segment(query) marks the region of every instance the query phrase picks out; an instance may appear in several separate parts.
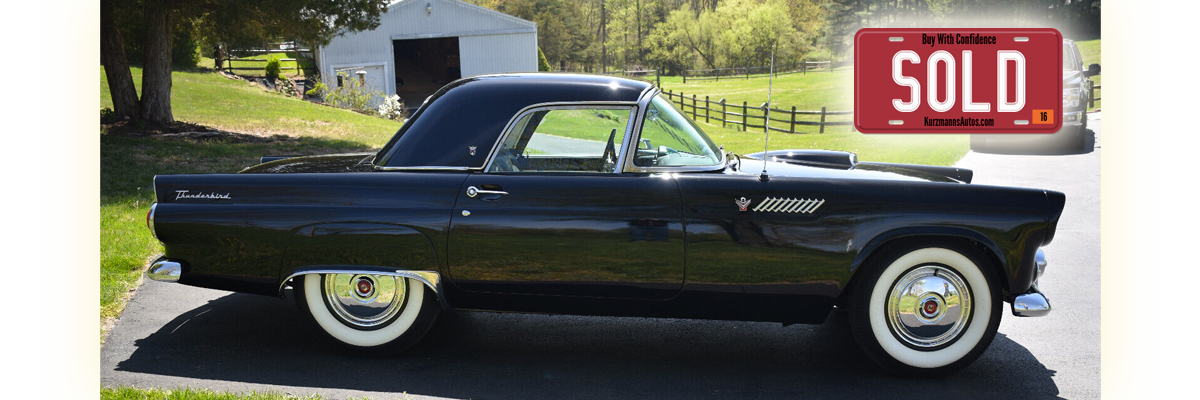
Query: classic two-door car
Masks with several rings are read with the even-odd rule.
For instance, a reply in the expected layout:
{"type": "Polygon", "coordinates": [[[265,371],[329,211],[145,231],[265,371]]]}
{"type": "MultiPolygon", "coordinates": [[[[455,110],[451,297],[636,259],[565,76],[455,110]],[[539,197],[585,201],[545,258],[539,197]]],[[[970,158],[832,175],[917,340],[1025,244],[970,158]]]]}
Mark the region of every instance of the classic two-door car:
{"type": "Polygon", "coordinates": [[[605,76],[561,74],[510,74],[471,77],[452,82],[428,98],[378,153],[268,158],[236,174],[156,176],[154,183],[157,201],[149,210],[147,223],[166,251],[147,271],[152,279],[210,288],[283,297],[290,286],[298,304],[325,333],[351,350],[387,355],[407,349],[423,336],[443,309],[812,323],[822,323],[835,308],[847,311],[853,336],[871,358],[890,371],[906,376],[936,376],[959,370],[979,356],[994,339],[1006,300],[1018,316],[1044,316],[1051,307],[1036,285],[1046,266],[1041,248],[1052,240],[1066,197],[1057,191],[971,185],[972,172],[960,168],[861,162],[852,153],[815,150],[782,150],[738,156],[724,152],[649,83],[605,76]]]}

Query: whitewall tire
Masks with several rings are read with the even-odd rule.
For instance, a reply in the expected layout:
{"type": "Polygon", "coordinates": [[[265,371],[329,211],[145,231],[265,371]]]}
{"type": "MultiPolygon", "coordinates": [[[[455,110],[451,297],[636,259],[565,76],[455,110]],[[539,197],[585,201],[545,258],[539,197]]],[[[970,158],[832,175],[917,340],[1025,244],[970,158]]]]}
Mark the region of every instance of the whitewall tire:
{"type": "Polygon", "coordinates": [[[1001,316],[1002,304],[999,287],[980,252],[967,245],[948,246],[940,245],[932,246],[915,244],[885,248],[866,265],[855,285],[849,302],[851,327],[855,337],[869,357],[893,373],[905,376],[939,376],[959,370],[979,357],[995,336],[1001,316]]]}
{"type": "Polygon", "coordinates": [[[418,280],[394,276],[347,273],[349,274],[310,274],[300,277],[294,290],[298,300],[314,322],[330,337],[352,349],[367,355],[391,355],[406,349],[417,342],[428,330],[436,319],[440,306],[435,296],[418,280]]]}

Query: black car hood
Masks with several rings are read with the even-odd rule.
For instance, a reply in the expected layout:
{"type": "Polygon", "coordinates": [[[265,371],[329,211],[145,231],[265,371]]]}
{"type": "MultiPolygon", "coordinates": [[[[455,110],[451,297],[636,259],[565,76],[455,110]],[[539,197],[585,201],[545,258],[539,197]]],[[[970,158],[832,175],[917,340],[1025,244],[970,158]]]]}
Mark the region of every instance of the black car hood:
{"type": "Polygon", "coordinates": [[[372,162],[375,157],[375,153],[354,153],[350,154],[318,155],[287,158],[264,163],[244,169],[238,173],[325,173],[348,172],[368,172],[374,169],[372,162]]]}
{"type": "Polygon", "coordinates": [[[748,154],[740,157],[744,162],[740,170],[746,173],[762,171],[763,159],[768,160],[768,174],[797,177],[836,179],[867,179],[913,181],[970,183],[974,173],[969,169],[912,164],[902,164],[858,161],[856,154],[844,151],[809,149],[786,149],[748,154]]]}

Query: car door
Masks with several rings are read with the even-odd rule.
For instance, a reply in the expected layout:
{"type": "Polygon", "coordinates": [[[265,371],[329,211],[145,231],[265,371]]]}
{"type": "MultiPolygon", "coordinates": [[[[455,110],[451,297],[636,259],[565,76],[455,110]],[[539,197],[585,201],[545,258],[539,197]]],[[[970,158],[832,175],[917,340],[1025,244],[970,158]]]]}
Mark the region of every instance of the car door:
{"type": "Polygon", "coordinates": [[[546,107],[529,111],[519,117],[501,141],[487,169],[468,176],[456,203],[448,238],[448,264],[451,281],[461,289],[478,292],[648,299],[669,299],[681,290],[684,277],[684,240],[681,202],[678,185],[669,175],[617,173],[635,109],[632,105],[572,105],[546,107]]]}

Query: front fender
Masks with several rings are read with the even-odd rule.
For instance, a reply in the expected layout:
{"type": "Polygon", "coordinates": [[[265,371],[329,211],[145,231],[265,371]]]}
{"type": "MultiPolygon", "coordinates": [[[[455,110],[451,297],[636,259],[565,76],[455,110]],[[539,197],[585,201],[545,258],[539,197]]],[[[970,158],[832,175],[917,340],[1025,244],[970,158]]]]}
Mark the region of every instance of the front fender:
{"type": "MultiPolygon", "coordinates": [[[[947,238],[964,239],[977,243],[983,247],[988,256],[997,262],[998,271],[1003,278],[1004,289],[1010,292],[1027,290],[1032,281],[1033,268],[1021,268],[1025,264],[1032,264],[1036,250],[1043,241],[1040,237],[1025,241],[1024,247],[1017,243],[1010,243],[1003,247],[990,237],[982,233],[965,227],[955,226],[914,226],[894,229],[875,236],[861,249],[851,263],[850,270],[852,277],[874,252],[889,242],[911,238],[947,238]]],[[[1044,231],[1035,235],[1044,235],[1044,231]]]]}

